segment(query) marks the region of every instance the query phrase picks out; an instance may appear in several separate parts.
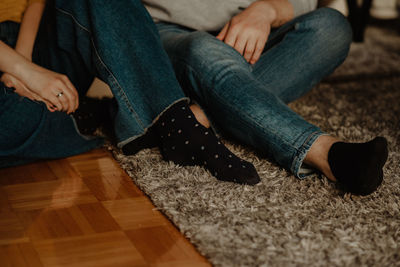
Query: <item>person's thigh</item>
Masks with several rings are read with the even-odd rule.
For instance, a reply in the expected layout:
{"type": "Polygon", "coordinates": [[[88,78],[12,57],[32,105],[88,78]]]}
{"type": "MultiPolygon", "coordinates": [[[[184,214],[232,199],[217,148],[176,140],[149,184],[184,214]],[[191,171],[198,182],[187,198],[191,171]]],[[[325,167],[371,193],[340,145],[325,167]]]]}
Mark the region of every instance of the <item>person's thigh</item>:
{"type": "Polygon", "coordinates": [[[41,159],[58,158],[64,157],[84,152],[99,146],[102,142],[100,139],[87,137],[80,135],[76,129],[73,119],[67,114],[60,112],[49,112],[44,104],[27,99],[16,94],[12,89],[5,87],[3,83],[0,83],[0,167],[5,167],[17,165],[41,159]]]}
{"type": "Polygon", "coordinates": [[[340,65],[346,58],[352,38],[351,29],[345,17],[337,11],[329,8],[321,8],[297,18],[280,27],[272,32],[268,41],[264,52],[259,60],[253,67],[253,75],[273,93],[286,103],[293,101],[303,95],[340,65]]]}
{"type": "Polygon", "coordinates": [[[210,89],[214,84],[226,79],[234,73],[242,73],[251,74],[251,67],[239,53],[235,49],[219,40],[209,33],[200,31],[194,31],[177,25],[164,23],[159,23],[157,25],[164,48],[169,56],[174,68],[176,76],[186,94],[202,104],[207,104],[210,99],[210,89]]]}

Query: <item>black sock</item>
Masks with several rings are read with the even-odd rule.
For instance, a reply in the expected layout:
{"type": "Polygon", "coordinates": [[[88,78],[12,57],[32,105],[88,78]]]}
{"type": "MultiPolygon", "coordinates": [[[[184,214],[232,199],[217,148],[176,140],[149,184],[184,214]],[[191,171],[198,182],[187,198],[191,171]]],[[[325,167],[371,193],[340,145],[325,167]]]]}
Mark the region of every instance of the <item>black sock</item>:
{"type": "Polygon", "coordinates": [[[113,101],[109,98],[105,98],[101,99],[82,96],[84,97],[80,97],[79,106],[77,110],[72,114],[76,122],[78,128],[81,134],[88,135],[93,135],[96,130],[100,127],[104,125],[108,122],[107,118],[110,117],[107,115],[108,109],[108,105],[113,101]]]}
{"type": "Polygon", "coordinates": [[[382,169],[387,159],[388,154],[387,143],[386,139],[382,137],[377,137],[371,141],[364,143],[350,143],[338,142],[333,144],[328,153],[328,161],[334,176],[345,191],[360,195],[367,195],[376,190],[383,180],[383,171],[382,169]]]}
{"type": "Polygon", "coordinates": [[[197,121],[188,104],[182,101],[174,105],[161,116],[155,125],[161,141],[160,149],[164,159],[183,166],[190,166],[197,165],[202,166],[206,169],[219,180],[254,185],[260,181],[259,177],[253,165],[246,161],[242,160],[229,151],[215,135],[212,130],[204,127],[197,121]]]}

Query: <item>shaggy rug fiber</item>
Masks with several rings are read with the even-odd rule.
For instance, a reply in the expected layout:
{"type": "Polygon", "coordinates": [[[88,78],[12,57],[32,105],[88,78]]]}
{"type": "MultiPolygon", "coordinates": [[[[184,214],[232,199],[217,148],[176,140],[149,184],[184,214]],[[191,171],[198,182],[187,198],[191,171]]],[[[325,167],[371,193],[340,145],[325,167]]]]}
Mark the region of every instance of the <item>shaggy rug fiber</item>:
{"type": "Polygon", "coordinates": [[[342,193],[324,177],[316,174],[304,180],[299,180],[270,160],[259,156],[250,148],[225,140],[226,145],[240,156],[253,163],[261,176],[261,183],[253,187],[218,181],[200,167],[182,167],[163,161],[157,149],[148,149],[128,158],[115,151],[115,156],[134,181],[214,266],[400,266],[400,123],[400,37],[394,32],[370,26],[366,33],[366,41],[361,44],[353,44],[348,59],[339,69],[305,96],[290,105],[297,112],[326,131],[347,141],[366,141],[378,135],[387,137],[389,144],[389,157],[384,169],[385,178],[381,187],[370,196],[360,197],[342,193]]]}

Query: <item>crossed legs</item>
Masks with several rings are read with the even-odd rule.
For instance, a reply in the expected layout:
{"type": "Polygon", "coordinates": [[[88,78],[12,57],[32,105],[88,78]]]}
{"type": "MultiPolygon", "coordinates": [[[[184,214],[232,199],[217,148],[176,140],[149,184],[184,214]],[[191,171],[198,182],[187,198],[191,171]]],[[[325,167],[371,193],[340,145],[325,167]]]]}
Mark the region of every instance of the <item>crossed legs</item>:
{"type": "MultiPolygon", "coordinates": [[[[344,151],[342,143],[337,139],[328,135],[316,126],[309,123],[289,108],[287,104],[303,95],[344,61],[347,55],[351,39],[351,30],[345,18],[337,12],[330,9],[321,9],[295,19],[272,33],[263,54],[257,63],[251,66],[232,48],[221,42],[208,33],[200,32],[193,32],[175,25],[159,23],[158,27],[164,47],[171,59],[178,79],[188,95],[196,99],[220,129],[246,144],[258,149],[272,157],[282,166],[290,170],[299,178],[305,177],[309,172],[307,165],[316,168],[333,181],[337,180],[351,192],[359,194],[367,194],[375,190],[382,180],[381,169],[387,155],[386,142],[379,139],[361,149],[346,145],[344,151]],[[347,168],[339,159],[354,150],[353,158],[359,157],[364,150],[374,153],[378,151],[379,158],[384,159],[374,165],[374,170],[368,186],[361,185],[364,175],[360,170],[354,179],[354,171],[342,172],[347,168]]],[[[371,160],[363,158],[357,163],[359,170],[371,160]]]]}

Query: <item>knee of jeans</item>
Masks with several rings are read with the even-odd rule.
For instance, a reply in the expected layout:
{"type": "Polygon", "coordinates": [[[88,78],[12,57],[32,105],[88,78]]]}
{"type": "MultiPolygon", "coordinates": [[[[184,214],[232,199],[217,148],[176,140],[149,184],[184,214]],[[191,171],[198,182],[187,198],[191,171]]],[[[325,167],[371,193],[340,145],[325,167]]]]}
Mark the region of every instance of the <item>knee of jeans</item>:
{"type": "Polygon", "coordinates": [[[246,66],[244,67],[248,68],[245,60],[238,52],[228,45],[222,42],[210,34],[205,32],[198,31],[189,33],[184,39],[178,49],[177,53],[180,53],[181,57],[185,61],[195,69],[200,67],[202,72],[207,72],[218,73],[219,70],[229,71],[233,68],[243,68],[242,61],[246,66]]]}
{"type": "Polygon", "coordinates": [[[307,24],[311,27],[314,34],[313,42],[316,44],[320,43],[323,47],[325,52],[331,54],[336,57],[346,57],[349,50],[352,39],[352,30],[350,25],[347,19],[338,11],[331,8],[320,8],[315,11],[307,24]]]}
{"type": "Polygon", "coordinates": [[[215,38],[211,35],[205,32],[197,31],[187,33],[181,44],[183,47],[180,48],[180,51],[186,54],[185,56],[189,57],[191,56],[202,57],[207,54],[207,51],[214,51],[219,48],[218,47],[215,43],[215,38]]]}
{"type": "Polygon", "coordinates": [[[192,57],[201,58],[204,60],[208,58],[213,59],[213,61],[231,56],[233,50],[234,52],[235,50],[219,40],[217,38],[206,32],[198,31],[188,33],[182,43],[183,46],[181,50],[185,53],[187,57],[192,57]]]}

